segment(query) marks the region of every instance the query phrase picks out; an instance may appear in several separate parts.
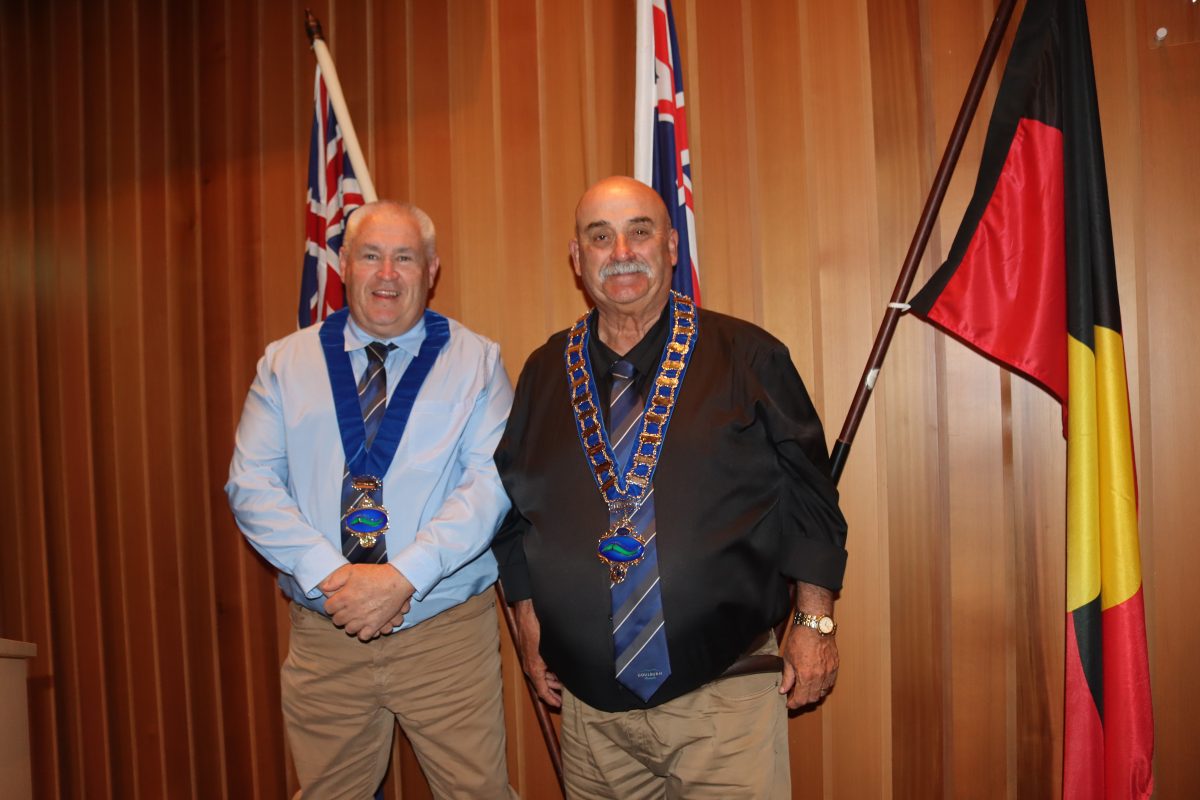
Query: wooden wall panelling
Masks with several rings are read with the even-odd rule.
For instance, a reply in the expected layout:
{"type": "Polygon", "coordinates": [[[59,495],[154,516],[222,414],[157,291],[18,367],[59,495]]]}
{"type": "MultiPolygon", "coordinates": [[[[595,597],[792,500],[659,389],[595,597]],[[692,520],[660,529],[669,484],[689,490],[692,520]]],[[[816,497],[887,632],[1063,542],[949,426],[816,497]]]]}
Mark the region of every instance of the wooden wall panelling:
{"type": "MultiPolygon", "coordinates": [[[[815,361],[813,291],[815,283],[809,265],[813,263],[810,197],[803,189],[805,181],[805,117],[812,110],[805,107],[797,48],[801,37],[798,5],[750,3],[743,4],[743,51],[753,57],[746,94],[753,108],[753,131],[747,153],[754,208],[752,220],[757,267],[739,268],[739,278],[751,282],[759,304],[758,319],[765,329],[785,342],[811,394],[817,391],[812,382],[815,361]]],[[[836,421],[824,417],[827,434],[836,421]]],[[[702,287],[707,301],[707,286],[702,277],[702,287]]],[[[700,252],[702,270],[706,254],[700,252]]]]}
{"type": "Polygon", "coordinates": [[[484,3],[465,0],[448,4],[451,61],[449,79],[451,129],[448,190],[456,229],[454,260],[448,264],[442,279],[447,312],[478,332],[491,338],[500,338],[505,314],[496,298],[504,297],[508,282],[502,269],[494,268],[503,262],[507,236],[511,233],[504,224],[502,187],[500,98],[497,75],[501,59],[496,31],[499,5],[493,0],[484,3]]]}
{"type": "Polygon", "coordinates": [[[43,11],[35,17],[28,2],[7,9],[6,23],[0,30],[3,88],[7,101],[0,106],[3,121],[3,167],[2,171],[5,263],[0,269],[4,276],[4,364],[12,373],[14,390],[4,395],[8,412],[4,421],[7,441],[3,462],[5,508],[12,509],[13,535],[1,537],[4,607],[0,612],[6,637],[38,643],[38,659],[30,663],[30,739],[35,785],[58,794],[65,753],[59,744],[69,731],[56,714],[55,667],[63,659],[53,633],[58,619],[49,588],[48,528],[44,508],[45,487],[59,485],[49,468],[43,435],[43,407],[46,390],[41,377],[50,367],[38,335],[45,328],[37,313],[47,255],[36,230],[49,221],[45,210],[39,214],[37,201],[53,205],[52,174],[45,165],[38,170],[36,157],[47,153],[47,124],[33,115],[33,98],[49,94],[54,67],[47,68],[35,83],[34,57],[28,43],[44,28],[43,11]]]}
{"type": "MultiPolygon", "coordinates": [[[[805,124],[812,107],[806,106],[798,50],[801,45],[800,9],[794,4],[743,3],[741,9],[741,47],[745,57],[745,95],[748,108],[744,167],[750,198],[743,206],[749,215],[749,248],[728,263],[714,262],[712,271],[725,272],[731,285],[753,295],[741,302],[752,307],[755,320],[786,344],[811,396],[819,403],[820,393],[814,366],[822,359],[816,348],[820,318],[813,305],[817,282],[812,269],[815,253],[810,193],[804,191],[807,147],[805,124]]],[[[808,712],[792,716],[789,726],[794,796],[815,796],[820,793],[825,774],[811,754],[822,753],[822,714],[808,712]]],[[[720,100],[708,94],[705,109],[722,116],[720,100]]],[[[706,272],[701,279],[705,302],[712,304],[715,293],[709,293],[706,272]]],[[[833,423],[827,414],[824,418],[827,436],[833,423]]],[[[699,257],[704,270],[706,252],[702,250],[699,257]]],[[[737,159],[731,159],[735,170],[743,167],[737,159]]],[[[708,183],[720,194],[720,184],[708,183]]],[[[830,697],[827,708],[837,701],[830,697]]]]}
{"type": "MultiPolygon", "coordinates": [[[[945,520],[940,505],[937,377],[933,341],[939,334],[917,319],[901,319],[875,391],[884,402],[888,515],[890,530],[891,687],[893,795],[902,798],[945,793],[945,757],[950,744],[947,727],[948,650],[943,633],[948,605],[945,520]]],[[[923,46],[928,36],[928,4],[872,1],[868,2],[879,220],[878,303],[887,303],[914,233],[945,142],[933,139],[930,87],[923,70],[923,46]]],[[[919,287],[928,277],[941,244],[935,237],[929,244],[915,283],[919,287]]],[[[828,423],[835,431],[842,420],[836,416],[828,423]]]]}
{"type": "MultiPolygon", "coordinates": [[[[259,2],[255,9],[258,31],[252,72],[246,76],[246,85],[253,88],[258,139],[253,171],[245,178],[255,183],[261,202],[257,208],[258,252],[244,254],[243,268],[259,272],[258,293],[255,303],[262,320],[262,346],[291,332],[297,327],[298,287],[305,234],[303,202],[307,189],[307,172],[313,109],[312,81],[316,63],[302,30],[300,11],[286,3],[259,2]],[[301,203],[274,201],[279,197],[302,198],[301,203]],[[306,82],[296,79],[307,74],[306,82]]],[[[288,603],[272,579],[274,572],[261,558],[253,557],[260,569],[249,571],[255,592],[253,636],[260,641],[263,668],[261,692],[266,704],[259,729],[268,733],[263,737],[262,754],[265,767],[261,776],[269,791],[279,796],[291,795],[294,784],[279,702],[277,667],[287,657],[289,625],[288,603]]],[[[250,554],[250,546],[242,542],[243,549],[250,554]]]]}
{"type": "Polygon", "coordinates": [[[594,157],[588,159],[594,170],[589,177],[589,183],[614,174],[633,175],[633,125],[635,78],[635,0],[587,0],[584,7],[587,12],[585,54],[587,61],[588,88],[585,96],[590,106],[585,115],[594,121],[594,157]]]}
{"type": "Polygon", "coordinates": [[[1006,480],[1013,547],[1011,598],[1014,645],[1008,712],[1010,772],[1008,783],[1017,797],[1053,797],[1061,794],[1065,612],[1066,443],[1063,434],[1061,405],[1040,388],[1017,377],[1011,381],[1011,419],[1012,463],[1011,478],[1006,480]]]}
{"type": "Polygon", "coordinates": [[[699,75],[698,86],[684,86],[688,101],[695,96],[707,113],[703,116],[693,110],[688,117],[693,126],[705,128],[706,144],[716,156],[705,160],[706,215],[697,223],[703,231],[700,255],[702,299],[706,307],[753,321],[761,319],[756,300],[760,295],[755,277],[756,265],[748,165],[748,112],[746,88],[747,60],[754,57],[744,49],[742,3],[697,2],[693,8],[696,38],[689,41],[682,57],[697,61],[699,75]]]}
{"type": "MultiPolygon", "coordinates": [[[[498,225],[485,241],[494,250],[490,257],[466,266],[472,275],[483,273],[497,276],[496,294],[487,298],[499,314],[489,335],[500,340],[508,370],[519,370],[521,363],[508,363],[544,342],[547,333],[541,315],[529,312],[546,306],[547,288],[542,278],[546,265],[539,263],[540,246],[545,238],[561,238],[546,229],[541,200],[543,142],[541,138],[538,31],[539,13],[535,0],[508,0],[497,4],[495,26],[496,67],[495,73],[497,205],[498,225]]],[[[568,277],[559,271],[557,277],[564,281],[568,277]]]]}
{"type": "Polygon", "coordinates": [[[1195,721],[1200,714],[1200,695],[1191,676],[1200,646],[1200,630],[1178,614],[1193,605],[1195,564],[1200,563],[1200,548],[1195,535],[1198,503],[1194,484],[1195,400],[1200,387],[1194,368],[1195,317],[1200,298],[1200,273],[1197,269],[1200,236],[1196,224],[1200,212],[1195,186],[1200,185],[1200,168],[1192,154],[1200,133],[1200,43],[1154,46],[1151,35],[1171,7],[1158,2],[1142,4],[1138,30],[1138,70],[1140,79],[1143,234],[1140,267],[1145,274],[1144,364],[1142,368],[1145,438],[1151,439],[1139,479],[1139,499],[1143,510],[1142,547],[1156,727],[1158,793],[1163,799],[1190,796],[1200,784],[1200,771],[1194,759],[1195,721]]]}
{"type": "Polygon", "coordinates": [[[176,266],[170,256],[168,140],[171,130],[166,100],[170,85],[166,56],[168,17],[163,5],[143,7],[129,4],[116,24],[133,28],[138,45],[134,85],[136,140],[139,234],[138,256],[141,288],[137,295],[140,308],[144,352],[141,385],[145,415],[143,446],[145,450],[144,484],[139,489],[146,505],[144,543],[153,560],[144,579],[151,595],[154,618],[157,719],[155,729],[161,751],[163,786],[147,789],[170,797],[195,795],[198,790],[193,764],[192,732],[184,639],[181,555],[184,522],[178,515],[180,500],[176,491],[177,452],[183,444],[174,439],[179,396],[178,371],[173,367],[180,354],[173,324],[172,283],[176,266]]]}
{"type": "Polygon", "coordinates": [[[92,431],[88,423],[92,389],[88,360],[90,351],[84,172],[85,130],[76,123],[84,113],[81,13],[79,5],[65,3],[37,9],[36,40],[47,42],[52,31],[56,39],[48,56],[53,60],[49,89],[54,108],[35,117],[35,161],[54,164],[48,177],[49,197],[35,195],[35,204],[45,212],[34,219],[40,238],[37,271],[44,291],[57,300],[38,310],[38,343],[44,371],[38,376],[45,390],[45,487],[60,491],[58,503],[44,497],[47,531],[71,531],[71,547],[50,549],[48,591],[55,601],[52,635],[60,645],[53,669],[54,691],[61,725],[59,742],[68,772],[61,791],[75,797],[85,785],[110,786],[110,701],[99,635],[102,621],[98,605],[86,601],[100,596],[94,490],[90,474],[94,456],[92,431]],[[87,697],[91,702],[75,704],[74,697],[87,697]]]}
{"type": "MultiPolygon", "coordinates": [[[[411,84],[414,79],[410,61],[411,27],[408,20],[411,4],[384,1],[370,4],[370,22],[367,33],[371,56],[372,90],[370,99],[372,136],[369,163],[379,196],[407,201],[412,194],[409,137],[410,116],[409,111],[411,84]]],[[[307,64],[307,59],[301,59],[301,64],[307,64]]]]}
{"type": "MultiPolygon", "coordinates": [[[[223,740],[225,713],[217,641],[218,608],[212,537],[216,522],[228,517],[208,493],[196,489],[209,485],[208,450],[210,431],[205,332],[209,330],[204,300],[206,296],[205,241],[201,235],[201,120],[209,115],[200,105],[201,59],[199,9],[195,3],[167,5],[166,35],[161,56],[167,77],[163,102],[167,113],[167,258],[169,282],[171,361],[168,377],[172,401],[172,455],[175,529],[179,532],[178,570],[184,635],[183,670],[187,693],[183,711],[187,720],[194,792],[197,797],[224,797],[228,769],[225,748],[211,744],[223,740]],[[197,529],[211,533],[197,536],[197,529]]],[[[232,525],[219,529],[229,536],[232,525]]]]}
{"type": "MultiPolygon", "coordinates": [[[[345,97],[365,158],[377,150],[374,127],[374,84],[380,79],[376,68],[378,64],[373,62],[374,39],[369,35],[375,3],[367,2],[331,3],[331,24],[326,30],[330,40],[328,44],[333,55],[345,97]]],[[[296,42],[298,32],[294,25],[285,29],[287,35],[278,37],[289,42],[296,42]]],[[[375,178],[374,162],[367,161],[375,178]]]]}
{"type": "Polygon", "coordinates": [[[247,73],[246,33],[242,19],[229,4],[207,9],[205,33],[198,41],[198,124],[200,187],[200,261],[206,274],[202,292],[205,359],[216,359],[205,372],[205,390],[210,426],[203,456],[210,495],[213,535],[210,543],[213,571],[220,584],[214,640],[220,702],[226,710],[245,709],[245,713],[223,713],[221,727],[226,773],[221,797],[247,787],[259,788],[254,743],[255,726],[262,714],[271,712],[254,697],[248,660],[250,615],[247,605],[248,582],[262,577],[235,529],[219,488],[224,485],[231,446],[228,433],[235,429],[252,371],[262,339],[255,299],[260,293],[258,271],[246,268],[248,250],[239,251],[238,244],[246,239],[238,230],[248,220],[238,152],[248,156],[252,149],[239,147],[247,135],[247,102],[242,79],[247,73]]]}
{"type": "Polygon", "coordinates": [[[84,29],[97,35],[83,36],[84,63],[99,67],[85,69],[85,126],[98,134],[86,137],[85,158],[89,287],[90,363],[95,389],[89,409],[95,438],[94,480],[98,531],[122,531],[120,536],[98,535],[101,625],[97,632],[108,668],[111,711],[118,735],[114,737],[112,795],[134,797],[162,795],[164,789],[162,726],[158,700],[157,615],[149,582],[153,543],[147,537],[147,471],[143,363],[146,334],[139,305],[142,295],[141,155],[136,130],[138,109],[135,77],[140,69],[138,28],[130,3],[114,1],[84,5],[84,29]]]}
{"type": "MultiPolygon", "coordinates": [[[[810,266],[816,281],[820,309],[818,337],[820,360],[815,364],[816,404],[826,417],[836,418],[852,396],[879,317],[878,288],[872,267],[879,259],[870,68],[866,3],[808,4],[802,8],[799,53],[805,102],[822,113],[806,115],[806,186],[814,221],[813,232],[816,260],[810,266]]],[[[855,589],[840,596],[838,615],[847,625],[839,633],[839,648],[843,661],[836,691],[822,708],[824,792],[856,791],[868,796],[886,796],[891,780],[891,744],[888,693],[889,626],[886,609],[890,581],[887,574],[888,524],[883,500],[887,477],[880,472],[879,401],[866,413],[855,446],[855,453],[840,484],[842,507],[852,530],[846,585],[855,589]]]]}
{"type": "MultiPolygon", "coordinates": [[[[267,339],[277,339],[296,329],[299,293],[298,287],[305,234],[303,207],[307,186],[307,172],[313,109],[313,75],[316,63],[303,32],[300,14],[287,3],[259,2],[256,9],[260,34],[253,72],[245,77],[247,86],[252,87],[257,101],[254,113],[261,137],[250,178],[257,183],[259,195],[270,200],[260,204],[256,228],[261,231],[259,256],[252,262],[246,253],[246,267],[262,274],[256,303],[262,314],[267,339]],[[299,202],[280,202],[284,198],[299,198],[299,202]]],[[[356,126],[363,115],[356,107],[356,126]]],[[[374,178],[378,169],[370,161],[374,178]]]]}
{"type": "MultiPolygon", "coordinates": [[[[568,254],[568,243],[574,234],[574,209],[589,180],[587,152],[588,125],[583,112],[586,101],[585,89],[590,78],[585,69],[584,53],[585,47],[584,4],[538,0],[538,32],[539,138],[544,144],[541,152],[539,188],[543,231],[539,249],[529,255],[539,261],[539,273],[547,299],[541,319],[543,335],[537,344],[541,344],[550,333],[568,327],[585,307],[579,284],[572,271],[568,254]]],[[[515,381],[527,352],[505,350],[506,364],[515,381]]]]}
{"type": "MultiPolygon", "coordinates": [[[[949,651],[949,734],[953,743],[948,768],[949,796],[972,795],[987,786],[998,795],[1006,790],[1008,779],[1007,748],[1005,703],[1011,630],[1006,611],[1012,552],[1004,508],[1005,441],[1008,408],[1001,403],[1002,386],[1008,380],[995,366],[950,338],[941,336],[935,343],[941,381],[940,424],[945,430],[942,470],[946,470],[945,494],[950,591],[945,644],[949,651]]],[[[946,141],[994,11],[991,3],[941,3],[932,6],[929,51],[934,121],[933,140],[938,148],[946,141]]],[[[942,247],[949,248],[974,186],[981,148],[999,75],[994,72],[942,209],[940,227],[942,247]]]]}
{"type": "Polygon", "coordinates": [[[450,192],[451,138],[454,125],[449,88],[450,59],[448,11],[444,4],[415,2],[408,5],[410,25],[407,42],[410,96],[408,129],[410,146],[411,200],[429,213],[437,226],[439,255],[446,267],[434,292],[432,303],[437,310],[452,314],[457,308],[457,291],[451,279],[458,263],[457,235],[450,192]]]}

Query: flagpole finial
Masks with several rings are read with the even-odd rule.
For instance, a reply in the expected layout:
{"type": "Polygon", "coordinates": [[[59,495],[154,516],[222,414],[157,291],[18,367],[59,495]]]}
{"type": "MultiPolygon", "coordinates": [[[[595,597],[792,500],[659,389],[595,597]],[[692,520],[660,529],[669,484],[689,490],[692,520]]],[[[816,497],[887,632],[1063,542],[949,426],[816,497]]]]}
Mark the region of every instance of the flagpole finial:
{"type": "Polygon", "coordinates": [[[319,39],[323,39],[323,33],[321,24],[317,18],[312,14],[311,9],[306,8],[304,13],[305,15],[305,29],[311,44],[319,39]]]}

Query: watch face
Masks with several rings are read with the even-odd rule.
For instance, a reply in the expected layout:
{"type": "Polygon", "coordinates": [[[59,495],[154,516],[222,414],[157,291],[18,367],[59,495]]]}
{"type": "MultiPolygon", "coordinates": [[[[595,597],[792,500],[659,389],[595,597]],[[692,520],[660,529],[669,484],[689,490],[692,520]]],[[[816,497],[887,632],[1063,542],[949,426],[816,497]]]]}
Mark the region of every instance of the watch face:
{"type": "Polygon", "coordinates": [[[832,618],[828,616],[822,616],[817,622],[819,632],[824,635],[828,635],[832,633],[835,627],[835,624],[832,618]]]}

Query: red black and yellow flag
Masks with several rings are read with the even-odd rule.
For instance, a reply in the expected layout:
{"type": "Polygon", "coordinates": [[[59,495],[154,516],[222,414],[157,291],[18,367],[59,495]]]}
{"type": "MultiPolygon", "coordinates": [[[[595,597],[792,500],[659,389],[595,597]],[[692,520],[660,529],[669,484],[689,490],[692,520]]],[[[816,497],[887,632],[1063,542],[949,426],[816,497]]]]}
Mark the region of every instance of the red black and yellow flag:
{"type": "Polygon", "coordinates": [[[1003,365],[1042,385],[1063,404],[1067,443],[1067,620],[1063,794],[1068,798],[1148,798],[1152,791],[1153,730],[1137,522],[1137,492],[1111,226],[1087,17],[1084,0],[1029,0],[1016,34],[988,131],[976,188],[946,262],[911,302],[913,312],[1003,365]]]}

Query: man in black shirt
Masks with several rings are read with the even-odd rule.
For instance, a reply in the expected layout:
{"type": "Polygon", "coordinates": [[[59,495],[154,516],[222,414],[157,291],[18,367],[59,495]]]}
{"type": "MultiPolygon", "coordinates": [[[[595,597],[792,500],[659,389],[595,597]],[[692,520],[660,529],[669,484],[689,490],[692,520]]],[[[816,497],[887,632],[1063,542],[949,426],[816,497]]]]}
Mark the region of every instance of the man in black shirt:
{"type": "Polygon", "coordinates": [[[831,614],[844,571],[846,526],[832,484],[822,426],[784,345],[754,325],[696,307],[669,289],[678,241],[661,200],[649,187],[627,178],[608,178],[589,189],[579,202],[570,257],[596,309],[533,353],[522,370],[511,415],[495,460],[514,507],[492,546],[518,622],[522,662],[543,702],[562,708],[564,773],[569,797],[789,797],[786,710],[821,701],[836,680],[838,657],[831,614]],[[780,652],[783,672],[722,677],[737,661],[780,652]],[[793,621],[779,650],[768,632],[790,612],[793,621]]]}

